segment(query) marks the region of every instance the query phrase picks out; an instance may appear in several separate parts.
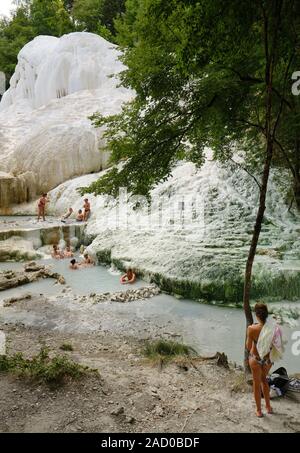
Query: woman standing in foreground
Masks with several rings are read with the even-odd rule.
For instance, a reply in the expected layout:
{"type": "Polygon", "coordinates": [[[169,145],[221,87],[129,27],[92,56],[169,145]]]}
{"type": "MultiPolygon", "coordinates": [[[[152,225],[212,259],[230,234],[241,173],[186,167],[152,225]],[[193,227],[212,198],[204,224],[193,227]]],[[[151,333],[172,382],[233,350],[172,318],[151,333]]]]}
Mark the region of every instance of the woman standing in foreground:
{"type": "Polygon", "coordinates": [[[263,417],[261,406],[261,392],[263,392],[267,413],[272,414],[273,412],[270,403],[270,394],[269,385],[267,380],[267,376],[272,365],[270,358],[270,354],[272,345],[270,345],[270,350],[268,354],[263,357],[260,357],[257,349],[257,345],[260,334],[268,318],[268,309],[266,305],[261,303],[256,303],[254,310],[259,324],[253,324],[248,327],[247,334],[246,348],[249,353],[249,363],[253,377],[253,389],[256,406],[256,413],[257,417],[263,417]]]}

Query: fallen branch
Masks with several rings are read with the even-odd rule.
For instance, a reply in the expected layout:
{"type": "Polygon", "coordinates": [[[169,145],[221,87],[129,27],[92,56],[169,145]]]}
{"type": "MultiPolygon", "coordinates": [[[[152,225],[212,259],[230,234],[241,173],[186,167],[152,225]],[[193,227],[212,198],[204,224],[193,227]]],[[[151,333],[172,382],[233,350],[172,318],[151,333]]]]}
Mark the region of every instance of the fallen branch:
{"type": "Polygon", "coordinates": [[[191,419],[191,418],[199,408],[200,407],[196,407],[192,412],[192,413],[187,416],[185,420],[184,424],[181,430],[180,429],[180,433],[183,433],[188,421],[191,419]]]}

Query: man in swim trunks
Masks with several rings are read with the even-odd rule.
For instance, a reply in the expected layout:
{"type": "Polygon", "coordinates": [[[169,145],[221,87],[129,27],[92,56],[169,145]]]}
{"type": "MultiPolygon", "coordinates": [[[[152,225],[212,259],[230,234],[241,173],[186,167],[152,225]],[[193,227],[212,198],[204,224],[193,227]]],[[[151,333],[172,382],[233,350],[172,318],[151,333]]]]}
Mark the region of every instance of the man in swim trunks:
{"type": "Polygon", "coordinates": [[[83,205],[84,211],[84,221],[87,221],[91,213],[91,208],[90,203],[88,199],[85,199],[84,202],[84,207],[83,205]]]}
{"type": "Polygon", "coordinates": [[[45,220],[45,207],[47,202],[49,201],[47,197],[47,194],[44,193],[40,199],[39,198],[38,205],[38,222],[42,216],[44,222],[45,220]]]}

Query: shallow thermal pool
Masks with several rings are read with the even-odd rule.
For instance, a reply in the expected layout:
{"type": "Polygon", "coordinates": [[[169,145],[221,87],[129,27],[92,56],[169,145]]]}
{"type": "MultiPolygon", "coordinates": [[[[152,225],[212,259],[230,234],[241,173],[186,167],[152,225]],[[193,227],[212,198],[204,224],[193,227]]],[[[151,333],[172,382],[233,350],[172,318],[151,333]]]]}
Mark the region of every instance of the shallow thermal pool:
{"type": "MultiPolygon", "coordinates": [[[[206,304],[202,304],[189,300],[180,300],[168,295],[163,295],[152,298],[148,304],[143,306],[143,315],[151,313],[158,318],[163,316],[166,320],[170,319],[178,325],[178,334],[180,334],[184,342],[194,347],[202,354],[213,354],[217,351],[226,353],[231,361],[241,364],[243,363],[243,345],[245,337],[245,319],[243,310],[238,308],[214,306],[206,304]]],[[[300,325],[293,327],[283,326],[284,338],[287,342],[286,349],[283,361],[275,364],[275,369],[281,366],[285,366],[289,373],[296,372],[300,373],[300,355],[296,356],[292,354],[292,334],[298,330],[300,339],[300,325]]]]}
{"type": "MultiPolygon", "coordinates": [[[[58,309],[55,329],[60,327],[60,323],[67,324],[69,329],[85,328],[92,331],[100,322],[103,329],[131,334],[132,326],[144,326],[152,323],[162,326],[160,330],[162,336],[171,332],[176,333],[175,339],[180,340],[194,347],[202,354],[213,354],[217,351],[225,352],[231,361],[242,364],[243,360],[243,346],[245,331],[245,324],[244,315],[241,309],[200,304],[191,300],[177,299],[172,296],[162,294],[151,299],[133,302],[127,304],[113,303],[106,305],[99,304],[89,308],[76,307],[76,302],[72,304],[69,321],[59,319],[60,315],[58,309]],[[78,310],[75,320],[84,314],[86,320],[80,327],[74,322],[72,316],[78,310]],[[105,311],[109,310],[110,316],[104,317],[105,311]]],[[[84,294],[119,291],[126,288],[120,284],[119,279],[120,275],[112,272],[107,268],[100,266],[73,271],[68,268],[69,260],[46,260],[40,261],[46,264],[52,264],[54,269],[63,275],[75,294],[84,294]]],[[[60,293],[63,287],[50,279],[46,279],[22,287],[0,292],[0,300],[6,298],[30,292],[37,294],[51,295],[60,293]]],[[[300,372],[300,356],[292,355],[292,333],[300,330],[300,325],[296,327],[283,327],[285,338],[287,342],[284,360],[274,366],[285,366],[289,373],[300,372]]],[[[1,313],[2,309],[0,307],[0,319],[5,322],[23,322],[27,315],[24,311],[19,313],[16,305],[14,308],[1,313]]],[[[0,270],[9,269],[22,269],[22,263],[0,263],[0,270]]],[[[133,287],[143,286],[146,282],[138,281],[133,287]]]]}
{"type": "MultiPolygon", "coordinates": [[[[103,266],[95,266],[88,268],[82,268],[79,270],[73,270],[69,269],[69,265],[70,259],[58,260],[48,259],[50,260],[39,260],[36,262],[50,266],[54,270],[64,276],[66,281],[66,285],[70,286],[75,294],[83,295],[87,295],[91,293],[97,293],[121,291],[128,288],[120,283],[120,272],[112,272],[107,268],[103,266]]],[[[55,280],[51,279],[45,279],[16,288],[0,292],[0,299],[11,297],[27,292],[32,292],[35,294],[58,294],[62,290],[64,286],[57,284],[55,280]]],[[[21,270],[23,267],[23,263],[9,262],[4,263],[0,263],[0,270],[21,270]]],[[[137,281],[135,287],[143,286],[146,282],[137,281]]],[[[82,260],[78,257],[74,257],[79,261],[82,260]]]]}

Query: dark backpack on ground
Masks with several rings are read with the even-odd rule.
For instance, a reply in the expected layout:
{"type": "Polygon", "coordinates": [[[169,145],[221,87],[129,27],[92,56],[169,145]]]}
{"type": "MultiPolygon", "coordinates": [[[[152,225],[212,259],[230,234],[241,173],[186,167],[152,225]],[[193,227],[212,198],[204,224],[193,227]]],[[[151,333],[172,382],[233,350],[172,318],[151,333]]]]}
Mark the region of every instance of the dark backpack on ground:
{"type": "Polygon", "coordinates": [[[286,369],[283,367],[281,367],[275,371],[269,376],[267,377],[269,385],[276,393],[279,396],[283,396],[288,391],[290,380],[287,373],[286,369]]]}

